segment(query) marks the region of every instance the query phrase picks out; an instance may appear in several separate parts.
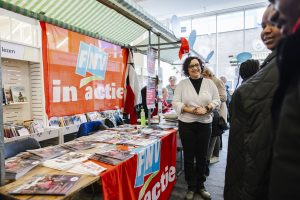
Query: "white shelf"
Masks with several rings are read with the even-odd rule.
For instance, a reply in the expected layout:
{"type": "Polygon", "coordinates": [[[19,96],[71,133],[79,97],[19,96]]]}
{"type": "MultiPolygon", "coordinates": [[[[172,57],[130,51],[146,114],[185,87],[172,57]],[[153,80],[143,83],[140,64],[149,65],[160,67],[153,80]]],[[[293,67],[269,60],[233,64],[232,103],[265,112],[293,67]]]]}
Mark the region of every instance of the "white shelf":
{"type": "Polygon", "coordinates": [[[29,102],[16,102],[18,103],[13,103],[5,104],[2,106],[7,106],[20,105],[29,104],[29,102]]]}
{"type": "Polygon", "coordinates": [[[59,138],[59,142],[60,140],[60,129],[58,128],[54,129],[52,128],[50,129],[46,129],[44,132],[31,134],[33,138],[35,138],[38,142],[54,138],[59,138]]]}

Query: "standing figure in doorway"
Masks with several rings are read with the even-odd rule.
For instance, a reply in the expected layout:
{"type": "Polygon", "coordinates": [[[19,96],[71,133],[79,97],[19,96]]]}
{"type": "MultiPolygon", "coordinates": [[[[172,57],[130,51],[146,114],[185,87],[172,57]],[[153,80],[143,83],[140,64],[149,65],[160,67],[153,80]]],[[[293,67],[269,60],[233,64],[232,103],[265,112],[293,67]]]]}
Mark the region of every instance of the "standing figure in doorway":
{"type": "Polygon", "coordinates": [[[210,79],[202,78],[203,62],[197,57],[188,57],[183,64],[183,74],[188,77],[180,82],[176,87],[172,104],[178,116],[179,122],[179,133],[183,148],[184,156],[184,163],[185,179],[188,185],[188,191],[186,195],[186,199],[193,199],[195,192],[199,193],[204,199],[210,199],[210,193],[206,191],[204,184],[206,179],[205,175],[207,151],[211,134],[212,115],[211,114],[214,109],[220,106],[220,101],[218,91],[216,86],[210,79]],[[194,160],[196,160],[196,164],[195,166],[194,160]]]}

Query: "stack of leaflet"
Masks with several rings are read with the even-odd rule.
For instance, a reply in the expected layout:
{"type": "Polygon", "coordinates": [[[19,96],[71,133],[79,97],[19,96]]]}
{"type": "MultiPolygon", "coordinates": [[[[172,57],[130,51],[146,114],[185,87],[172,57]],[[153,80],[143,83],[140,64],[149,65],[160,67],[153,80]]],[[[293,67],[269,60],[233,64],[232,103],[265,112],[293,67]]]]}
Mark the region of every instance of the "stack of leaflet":
{"type": "Polygon", "coordinates": [[[60,170],[64,170],[68,169],[72,167],[76,164],[84,161],[88,159],[91,155],[91,154],[82,153],[74,152],[70,152],[66,154],[57,158],[51,159],[43,162],[43,166],[48,167],[54,169],[60,170]]]}
{"type": "Polygon", "coordinates": [[[97,176],[102,172],[106,170],[107,169],[101,166],[102,165],[97,164],[92,161],[86,161],[88,162],[80,163],[79,163],[74,166],[70,169],[67,171],[73,173],[89,175],[93,176],[97,176]]]}
{"type": "Polygon", "coordinates": [[[10,159],[5,160],[5,179],[11,180],[15,180],[23,176],[24,175],[33,168],[39,164],[40,164],[40,161],[35,158],[37,157],[30,157],[26,155],[25,156],[26,152],[24,153],[18,154],[17,156],[9,158],[10,159]]]}
{"type": "Polygon", "coordinates": [[[91,156],[90,159],[95,160],[106,163],[112,165],[116,165],[132,157],[132,155],[130,151],[126,151],[114,149],[108,151],[100,153],[96,153],[91,156]]]}
{"type": "Polygon", "coordinates": [[[61,146],[48,146],[50,147],[40,148],[41,149],[27,150],[27,151],[35,155],[40,157],[43,160],[45,160],[57,157],[62,155],[70,151],[66,149],[61,146]]]}
{"type": "Polygon", "coordinates": [[[166,120],[162,123],[160,124],[162,125],[175,126],[175,127],[177,126],[178,118],[177,114],[173,112],[169,112],[171,113],[166,113],[162,116],[164,116],[164,120],[166,120]]]}

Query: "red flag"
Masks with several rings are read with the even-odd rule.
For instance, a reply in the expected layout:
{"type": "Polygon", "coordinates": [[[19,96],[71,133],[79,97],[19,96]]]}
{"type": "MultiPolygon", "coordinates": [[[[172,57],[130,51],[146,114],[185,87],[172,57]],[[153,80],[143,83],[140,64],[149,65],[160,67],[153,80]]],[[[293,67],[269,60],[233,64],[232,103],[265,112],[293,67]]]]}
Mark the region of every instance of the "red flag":
{"type": "Polygon", "coordinates": [[[181,59],[183,54],[188,53],[189,53],[189,49],[190,51],[188,40],[186,38],[182,37],[181,40],[181,46],[179,52],[179,57],[181,61],[181,59]]]}
{"type": "Polygon", "coordinates": [[[124,113],[126,113],[130,115],[130,124],[136,124],[137,122],[137,116],[134,108],[138,103],[139,96],[140,94],[140,90],[137,73],[135,71],[133,60],[133,54],[131,50],[129,50],[128,55],[127,63],[127,67],[125,76],[126,80],[125,82],[126,94],[124,108],[124,113]]]}

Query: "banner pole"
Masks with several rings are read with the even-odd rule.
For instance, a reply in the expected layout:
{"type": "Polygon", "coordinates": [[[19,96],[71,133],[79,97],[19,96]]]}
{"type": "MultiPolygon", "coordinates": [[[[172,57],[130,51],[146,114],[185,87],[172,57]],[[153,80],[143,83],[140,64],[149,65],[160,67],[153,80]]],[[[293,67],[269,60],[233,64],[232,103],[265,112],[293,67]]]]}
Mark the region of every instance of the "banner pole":
{"type": "MultiPolygon", "coordinates": [[[[3,106],[1,102],[0,106],[0,185],[4,185],[5,175],[5,167],[4,150],[4,142],[3,125],[3,106]]],[[[1,40],[0,43],[0,82],[2,86],[2,72],[3,68],[1,54],[2,56],[1,40]]],[[[2,103],[3,102],[4,94],[3,95],[3,90],[1,89],[0,95],[0,99],[2,103]]]]}

